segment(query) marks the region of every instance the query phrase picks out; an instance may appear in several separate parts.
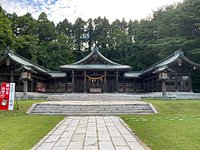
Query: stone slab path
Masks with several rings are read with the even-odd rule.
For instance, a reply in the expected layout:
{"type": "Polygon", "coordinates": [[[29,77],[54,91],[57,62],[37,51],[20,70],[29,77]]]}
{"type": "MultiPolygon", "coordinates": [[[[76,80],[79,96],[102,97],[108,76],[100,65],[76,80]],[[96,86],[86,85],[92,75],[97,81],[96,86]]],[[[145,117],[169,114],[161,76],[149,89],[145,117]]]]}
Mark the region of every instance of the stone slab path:
{"type": "Polygon", "coordinates": [[[115,116],[71,116],[67,117],[62,121],[38,143],[31,150],[147,150],[148,148],[143,145],[137,138],[120,118],[115,116]]]}

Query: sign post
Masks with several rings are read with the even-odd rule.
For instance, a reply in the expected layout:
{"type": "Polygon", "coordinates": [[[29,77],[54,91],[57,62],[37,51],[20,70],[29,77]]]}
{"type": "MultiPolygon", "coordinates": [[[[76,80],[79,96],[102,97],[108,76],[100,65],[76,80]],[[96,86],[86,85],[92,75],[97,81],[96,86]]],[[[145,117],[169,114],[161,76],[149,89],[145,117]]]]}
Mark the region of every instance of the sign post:
{"type": "Polygon", "coordinates": [[[3,82],[2,84],[1,82],[0,95],[0,110],[13,110],[14,108],[14,104],[15,88],[15,83],[9,83],[3,82]]]}

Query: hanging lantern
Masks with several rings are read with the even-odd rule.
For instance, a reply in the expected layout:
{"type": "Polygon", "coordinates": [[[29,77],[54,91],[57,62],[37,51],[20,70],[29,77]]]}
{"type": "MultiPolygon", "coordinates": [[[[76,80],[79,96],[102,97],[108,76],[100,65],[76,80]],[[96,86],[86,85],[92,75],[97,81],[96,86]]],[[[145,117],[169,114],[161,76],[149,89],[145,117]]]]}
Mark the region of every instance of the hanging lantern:
{"type": "Polygon", "coordinates": [[[28,75],[28,72],[22,72],[21,75],[21,79],[27,79],[28,75]]]}
{"type": "Polygon", "coordinates": [[[178,66],[182,66],[182,62],[180,58],[178,61],[178,66]]]}
{"type": "Polygon", "coordinates": [[[31,74],[32,73],[28,72],[27,77],[27,79],[31,79],[31,74]]]}
{"type": "Polygon", "coordinates": [[[159,74],[159,79],[168,79],[169,78],[168,73],[162,72],[160,73],[159,74]]]}
{"type": "Polygon", "coordinates": [[[9,66],[10,64],[10,59],[8,57],[6,60],[6,66],[9,66]]]}

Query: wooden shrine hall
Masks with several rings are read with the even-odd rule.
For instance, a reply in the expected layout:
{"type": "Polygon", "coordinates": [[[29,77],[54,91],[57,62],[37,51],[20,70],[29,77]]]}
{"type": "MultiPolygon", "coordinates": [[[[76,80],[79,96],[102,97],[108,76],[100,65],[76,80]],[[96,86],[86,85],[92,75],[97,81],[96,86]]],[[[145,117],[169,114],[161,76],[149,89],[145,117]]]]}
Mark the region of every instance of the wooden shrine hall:
{"type": "MultiPolygon", "coordinates": [[[[0,58],[0,82],[16,82],[16,91],[23,91],[24,84],[27,83],[27,87],[28,91],[33,92],[65,93],[112,93],[116,92],[123,93],[135,93],[158,92],[162,91],[164,87],[167,91],[174,92],[191,92],[200,87],[196,87],[192,82],[192,74],[200,70],[200,65],[193,62],[184,56],[183,51],[177,51],[160,61],[154,64],[148,68],[138,72],[133,71],[134,67],[129,66],[116,63],[108,59],[101,54],[97,48],[96,48],[87,56],[81,60],[72,64],[60,66],[60,71],[58,72],[48,70],[15,53],[11,50],[6,50],[4,56],[0,58]]],[[[195,84],[200,86],[200,83],[195,84]]]]}

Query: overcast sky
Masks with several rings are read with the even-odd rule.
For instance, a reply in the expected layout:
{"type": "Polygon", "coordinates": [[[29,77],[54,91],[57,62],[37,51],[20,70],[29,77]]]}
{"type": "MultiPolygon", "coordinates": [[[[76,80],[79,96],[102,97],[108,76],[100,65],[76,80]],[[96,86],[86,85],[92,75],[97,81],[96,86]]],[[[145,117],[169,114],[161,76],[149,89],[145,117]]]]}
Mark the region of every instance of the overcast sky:
{"type": "Polygon", "coordinates": [[[65,19],[66,17],[69,21],[74,22],[79,16],[85,20],[89,18],[96,18],[99,16],[103,17],[105,16],[111,21],[124,18],[127,20],[131,19],[136,20],[134,19],[140,20],[141,18],[145,18],[151,15],[153,10],[156,10],[161,7],[167,5],[184,1],[182,0],[0,0],[0,4],[7,12],[11,13],[15,12],[19,15],[22,15],[28,12],[30,12],[34,18],[38,19],[38,15],[42,12],[44,12],[48,15],[48,19],[53,21],[56,23],[65,19]]]}

